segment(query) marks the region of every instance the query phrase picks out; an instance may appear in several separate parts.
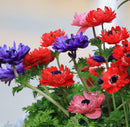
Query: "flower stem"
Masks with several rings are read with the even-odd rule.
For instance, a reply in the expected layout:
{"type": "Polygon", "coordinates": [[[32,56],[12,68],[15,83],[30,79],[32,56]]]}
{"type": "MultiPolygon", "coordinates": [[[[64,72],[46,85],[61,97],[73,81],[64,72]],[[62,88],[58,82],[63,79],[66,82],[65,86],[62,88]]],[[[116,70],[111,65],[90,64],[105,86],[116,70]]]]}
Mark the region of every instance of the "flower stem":
{"type": "Polygon", "coordinates": [[[112,97],[114,110],[116,110],[116,106],[114,94],[113,92],[112,97]]]}
{"type": "Polygon", "coordinates": [[[73,57],[74,66],[80,79],[87,91],[87,92],[91,92],[87,84],[86,83],[85,79],[82,77],[82,75],[78,69],[76,65],[76,61],[73,57]]]}
{"type": "Polygon", "coordinates": [[[69,117],[69,113],[60,105],[54,100],[49,96],[48,95],[44,93],[40,90],[33,86],[29,84],[25,84],[25,86],[37,92],[41,95],[47,99],[52,103],[55,105],[64,112],[65,115],[69,117]]]}
{"type": "Polygon", "coordinates": [[[56,56],[57,63],[59,68],[60,68],[60,65],[59,56],[60,55],[56,56]]]}
{"type": "Polygon", "coordinates": [[[124,100],[122,95],[121,94],[121,98],[123,106],[125,118],[126,126],[126,127],[130,126],[128,124],[128,120],[126,110],[124,100]]]}
{"type": "Polygon", "coordinates": [[[15,76],[18,77],[19,76],[15,67],[15,65],[12,65],[14,72],[15,76]]]}
{"type": "Polygon", "coordinates": [[[106,96],[106,99],[108,107],[108,112],[110,115],[111,109],[110,103],[109,99],[108,94],[109,93],[105,92],[106,96]]]}
{"type": "Polygon", "coordinates": [[[92,27],[94,38],[96,38],[96,34],[95,27],[92,27]]]}
{"type": "MultiPolygon", "coordinates": [[[[101,27],[102,25],[102,31],[105,32],[104,27],[102,22],[101,27]]],[[[103,48],[105,52],[105,42],[103,42],[103,48]]]]}

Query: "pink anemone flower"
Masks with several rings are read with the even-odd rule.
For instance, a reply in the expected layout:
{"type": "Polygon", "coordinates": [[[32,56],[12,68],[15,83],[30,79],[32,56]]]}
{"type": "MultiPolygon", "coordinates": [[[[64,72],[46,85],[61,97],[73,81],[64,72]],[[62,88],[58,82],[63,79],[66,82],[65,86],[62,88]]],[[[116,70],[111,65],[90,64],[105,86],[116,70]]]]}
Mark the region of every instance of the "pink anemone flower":
{"type": "Polygon", "coordinates": [[[74,19],[71,25],[78,26],[80,27],[77,33],[83,32],[84,33],[88,27],[90,27],[87,21],[86,22],[86,17],[88,13],[87,12],[77,15],[79,14],[75,13],[74,18],[74,19]]]}
{"type": "Polygon", "coordinates": [[[91,93],[93,92],[86,93],[84,90],[83,94],[84,92],[84,97],[80,95],[76,96],[73,97],[73,100],[70,101],[70,106],[68,108],[68,112],[75,113],[83,114],[87,117],[91,119],[96,119],[100,117],[101,116],[101,112],[100,108],[97,108],[104,102],[105,98],[104,94],[99,94],[98,96],[97,92],[95,93],[91,93]]]}

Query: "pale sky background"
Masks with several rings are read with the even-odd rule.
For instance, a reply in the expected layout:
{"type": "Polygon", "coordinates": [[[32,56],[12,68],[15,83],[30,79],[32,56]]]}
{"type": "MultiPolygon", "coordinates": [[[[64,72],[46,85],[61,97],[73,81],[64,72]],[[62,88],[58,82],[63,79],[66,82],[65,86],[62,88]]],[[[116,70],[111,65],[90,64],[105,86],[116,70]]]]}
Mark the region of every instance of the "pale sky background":
{"type": "MultiPolygon", "coordinates": [[[[127,27],[128,30],[130,30],[129,21],[130,23],[130,15],[129,17],[130,9],[130,2],[124,5],[119,9],[117,11],[117,5],[123,0],[66,0],[0,0],[0,46],[3,46],[3,44],[7,44],[7,45],[12,47],[14,40],[17,44],[22,43],[30,46],[32,50],[40,46],[41,37],[43,33],[53,31],[59,29],[59,28],[65,31],[69,36],[71,33],[75,34],[79,28],[75,26],[71,26],[75,12],[79,14],[82,13],[87,12],[93,9],[102,8],[102,9],[106,6],[112,7],[113,10],[116,10],[117,18],[113,20],[113,23],[105,24],[105,28],[108,29],[112,26],[120,25],[122,27],[127,27]]],[[[0,124],[9,120],[12,124],[16,122],[18,118],[22,117],[25,113],[22,111],[22,107],[24,107],[31,104],[31,103],[36,101],[32,95],[32,91],[28,89],[24,89],[23,91],[19,93],[14,96],[12,94],[12,87],[14,86],[14,82],[11,83],[11,86],[8,86],[0,82],[0,124]]],[[[87,50],[81,50],[78,52],[78,56],[88,56],[88,53],[92,53],[92,47],[88,47],[87,50]]],[[[71,65],[66,64],[69,60],[66,54],[62,54],[60,58],[62,59],[61,62],[71,67],[71,65]]],[[[89,39],[93,37],[91,27],[85,33],[89,38],[89,39]]],[[[96,27],[97,33],[99,33],[102,27],[96,27]]],[[[55,60],[54,62],[50,65],[55,65],[55,60]]]]}

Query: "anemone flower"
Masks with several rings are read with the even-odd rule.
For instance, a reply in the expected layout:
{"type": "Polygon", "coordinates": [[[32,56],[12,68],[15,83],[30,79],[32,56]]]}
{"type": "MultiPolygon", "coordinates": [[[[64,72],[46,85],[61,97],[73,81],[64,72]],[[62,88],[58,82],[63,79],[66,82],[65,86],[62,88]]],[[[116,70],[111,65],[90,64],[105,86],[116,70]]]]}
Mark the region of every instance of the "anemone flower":
{"type": "MultiPolygon", "coordinates": [[[[103,58],[105,57],[99,56],[93,56],[92,59],[97,62],[102,63],[102,62],[106,62],[107,61],[103,58]]],[[[114,58],[112,55],[108,57],[108,62],[112,61],[114,58]]]]}
{"type": "Polygon", "coordinates": [[[44,33],[41,38],[42,39],[41,46],[44,47],[52,46],[52,45],[57,39],[58,36],[59,38],[62,34],[64,37],[65,32],[63,31],[60,30],[62,29],[57,29],[59,30],[51,31],[49,32],[51,33],[44,33]]]}
{"type": "Polygon", "coordinates": [[[127,72],[121,72],[123,71],[118,68],[120,67],[115,66],[117,65],[113,63],[112,62],[111,67],[107,67],[107,70],[101,79],[103,80],[102,90],[103,89],[104,89],[109,93],[115,93],[117,92],[123,87],[127,84],[129,83],[129,79],[127,78],[128,74],[127,72]]]}
{"type": "Polygon", "coordinates": [[[57,38],[57,42],[53,43],[53,47],[52,48],[57,51],[59,52],[74,51],[75,51],[79,48],[84,48],[88,46],[89,42],[88,41],[88,37],[84,35],[83,35],[82,31],[80,34],[76,34],[76,35],[71,34],[71,38],[70,39],[67,35],[64,37],[62,36],[57,38]]]}
{"type": "Polygon", "coordinates": [[[30,69],[33,65],[33,67],[37,67],[37,63],[39,65],[43,65],[48,64],[52,61],[54,60],[54,56],[51,55],[51,51],[47,48],[38,48],[40,49],[35,49],[27,54],[24,59],[23,63],[23,67],[26,69],[30,69]]]}
{"type": "Polygon", "coordinates": [[[87,59],[87,65],[88,63],[90,68],[91,67],[99,66],[103,63],[105,62],[99,62],[95,61],[91,55],[89,53],[89,57],[87,59]]]}
{"type": "Polygon", "coordinates": [[[1,63],[7,63],[13,65],[17,65],[23,62],[23,60],[25,56],[28,52],[30,49],[28,46],[24,46],[21,42],[19,45],[17,50],[16,47],[15,41],[13,46],[14,47],[12,47],[8,49],[6,45],[5,45],[2,47],[0,47],[0,59],[1,63]]]}
{"type": "Polygon", "coordinates": [[[88,24],[92,27],[100,25],[103,23],[108,23],[112,21],[116,16],[116,15],[115,11],[112,11],[112,9],[106,6],[104,8],[104,10],[103,10],[99,8],[96,9],[98,10],[92,10],[89,12],[88,13],[86,17],[86,22],[88,22],[88,24]]]}
{"type": "MultiPolygon", "coordinates": [[[[2,68],[0,68],[0,80],[6,83],[9,82],[8,86],[9,84],[10,86],[11,81],[16,78],[15,73],[14,75],[14,71],[11,65],[7,64],[6,65],[6,69],[2,68]]],[[[15,66],[16,70],[18,74],[19,75],[24,74],[25,69],[23,67],[22,63],[20,64],[15,66]]]]}
{"type": "Polygon", "coordinates": [[[112,26],[111,30],[103,32],[103,30],[100,35],[101,36],[98,36],[101,40],[109,44],[116,44],[120,42],[122,40],[123,40],[127,39],[130,35],[129,31],[126,31],[128,30],[124,27],[123,26],[121,30],[120,26],[116,26],[115,28],[113,27],[112,26]]]}
{"type": "Polygon", "coordinates": [[[83,94],[84,92],[84,97],[80,95],[76,96],[73,97],[73,100],[70,101],[70,106],[68,106],[68,112],[75,113],[83,114],[87,117],[91,119],[96,119],[100,117],[101,115],[100,107],[99,109],[98,107],[104,102],[105,98],[104,94],[99,94],[98,96],[97,92],[95,93],[91,93],[93,92],[86,93],[84,90],[83,94]]]}
{"type": "Polygon", "coordinates": [[[57,67],[52,66],[52,67],[45,68],[42,70],[42,74],[40,82],[43,86],[44,85],[55,87],[59,87],[70,86],[74,84],[73,76],[74,75],[70,73],[70,69],[66,67],[64,69],[64,67],[62,64],[60,68],[58,71],[57,67]]]}
{"type": "Polygon", "coordinates": [[[130,41],[129,43],[126,39],[124,42],[123,40],[123,46],[119,45],[116,45],[113,49],[114,53],[113,51],[113,55],[117,61],[117,63],[119,63],[120,68],[122,66],[125,70],[129,68],[130,64],[130,41]]]}
{"type": "Polygon", "coordinates": [[[86,22],[86,17],[88,13],[86,12],[78,15],[79,14],[75,13],[74,18],[74,19],[71,25],[77,26],[81,27],[80,28],[77,33],[83,32],[84,33],[88,27],[90,27],[87,21],[86,22]]]}

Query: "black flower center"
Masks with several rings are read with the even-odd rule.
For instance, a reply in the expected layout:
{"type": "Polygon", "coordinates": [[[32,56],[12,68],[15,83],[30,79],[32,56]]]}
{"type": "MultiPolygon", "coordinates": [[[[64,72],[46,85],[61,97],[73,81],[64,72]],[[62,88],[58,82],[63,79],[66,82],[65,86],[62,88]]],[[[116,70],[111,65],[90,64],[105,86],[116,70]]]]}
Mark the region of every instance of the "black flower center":
{"type": "Polygon", "coordinates": [[[90,100],[86,99],[84,100],[82,100],[81,104],[83,104],[87,103],[87,106],[90,102],[90,100]]]}
{"type": "Polygon", "coordinates": [[[73,40],[74,42],[75,38],[70,38],[72,39],[68,39],[64,42],[68,44],[69,44],[70,40],[73,40]]]}
{"type": "Polygon", "coordinates": [[[118,79],[118,75],[113,75],[109,80],[111,84],[116,83],[116,82],[118,79]]]}
{"type": "Polygon", "coordinates": [[[61,74],[61,71],[52,71],[51,73],[54,75],[61,74]]]}
{"type": "Polygon", "coordinates": [[[126,57],[130,57],[130,54],[127,54],[126,57]]]}
{"type": "MultiPolygon", "coordinates": [[[[113,31],[108,31],[108,36],[113,34],[113,31]]],[[[117,33],[118,30],[113,30],[117,33]]]]}
{"type": "Polygon", "coordinates": [[[49,35],[52,37],[53,37],[53,34],[49,35]]]}

